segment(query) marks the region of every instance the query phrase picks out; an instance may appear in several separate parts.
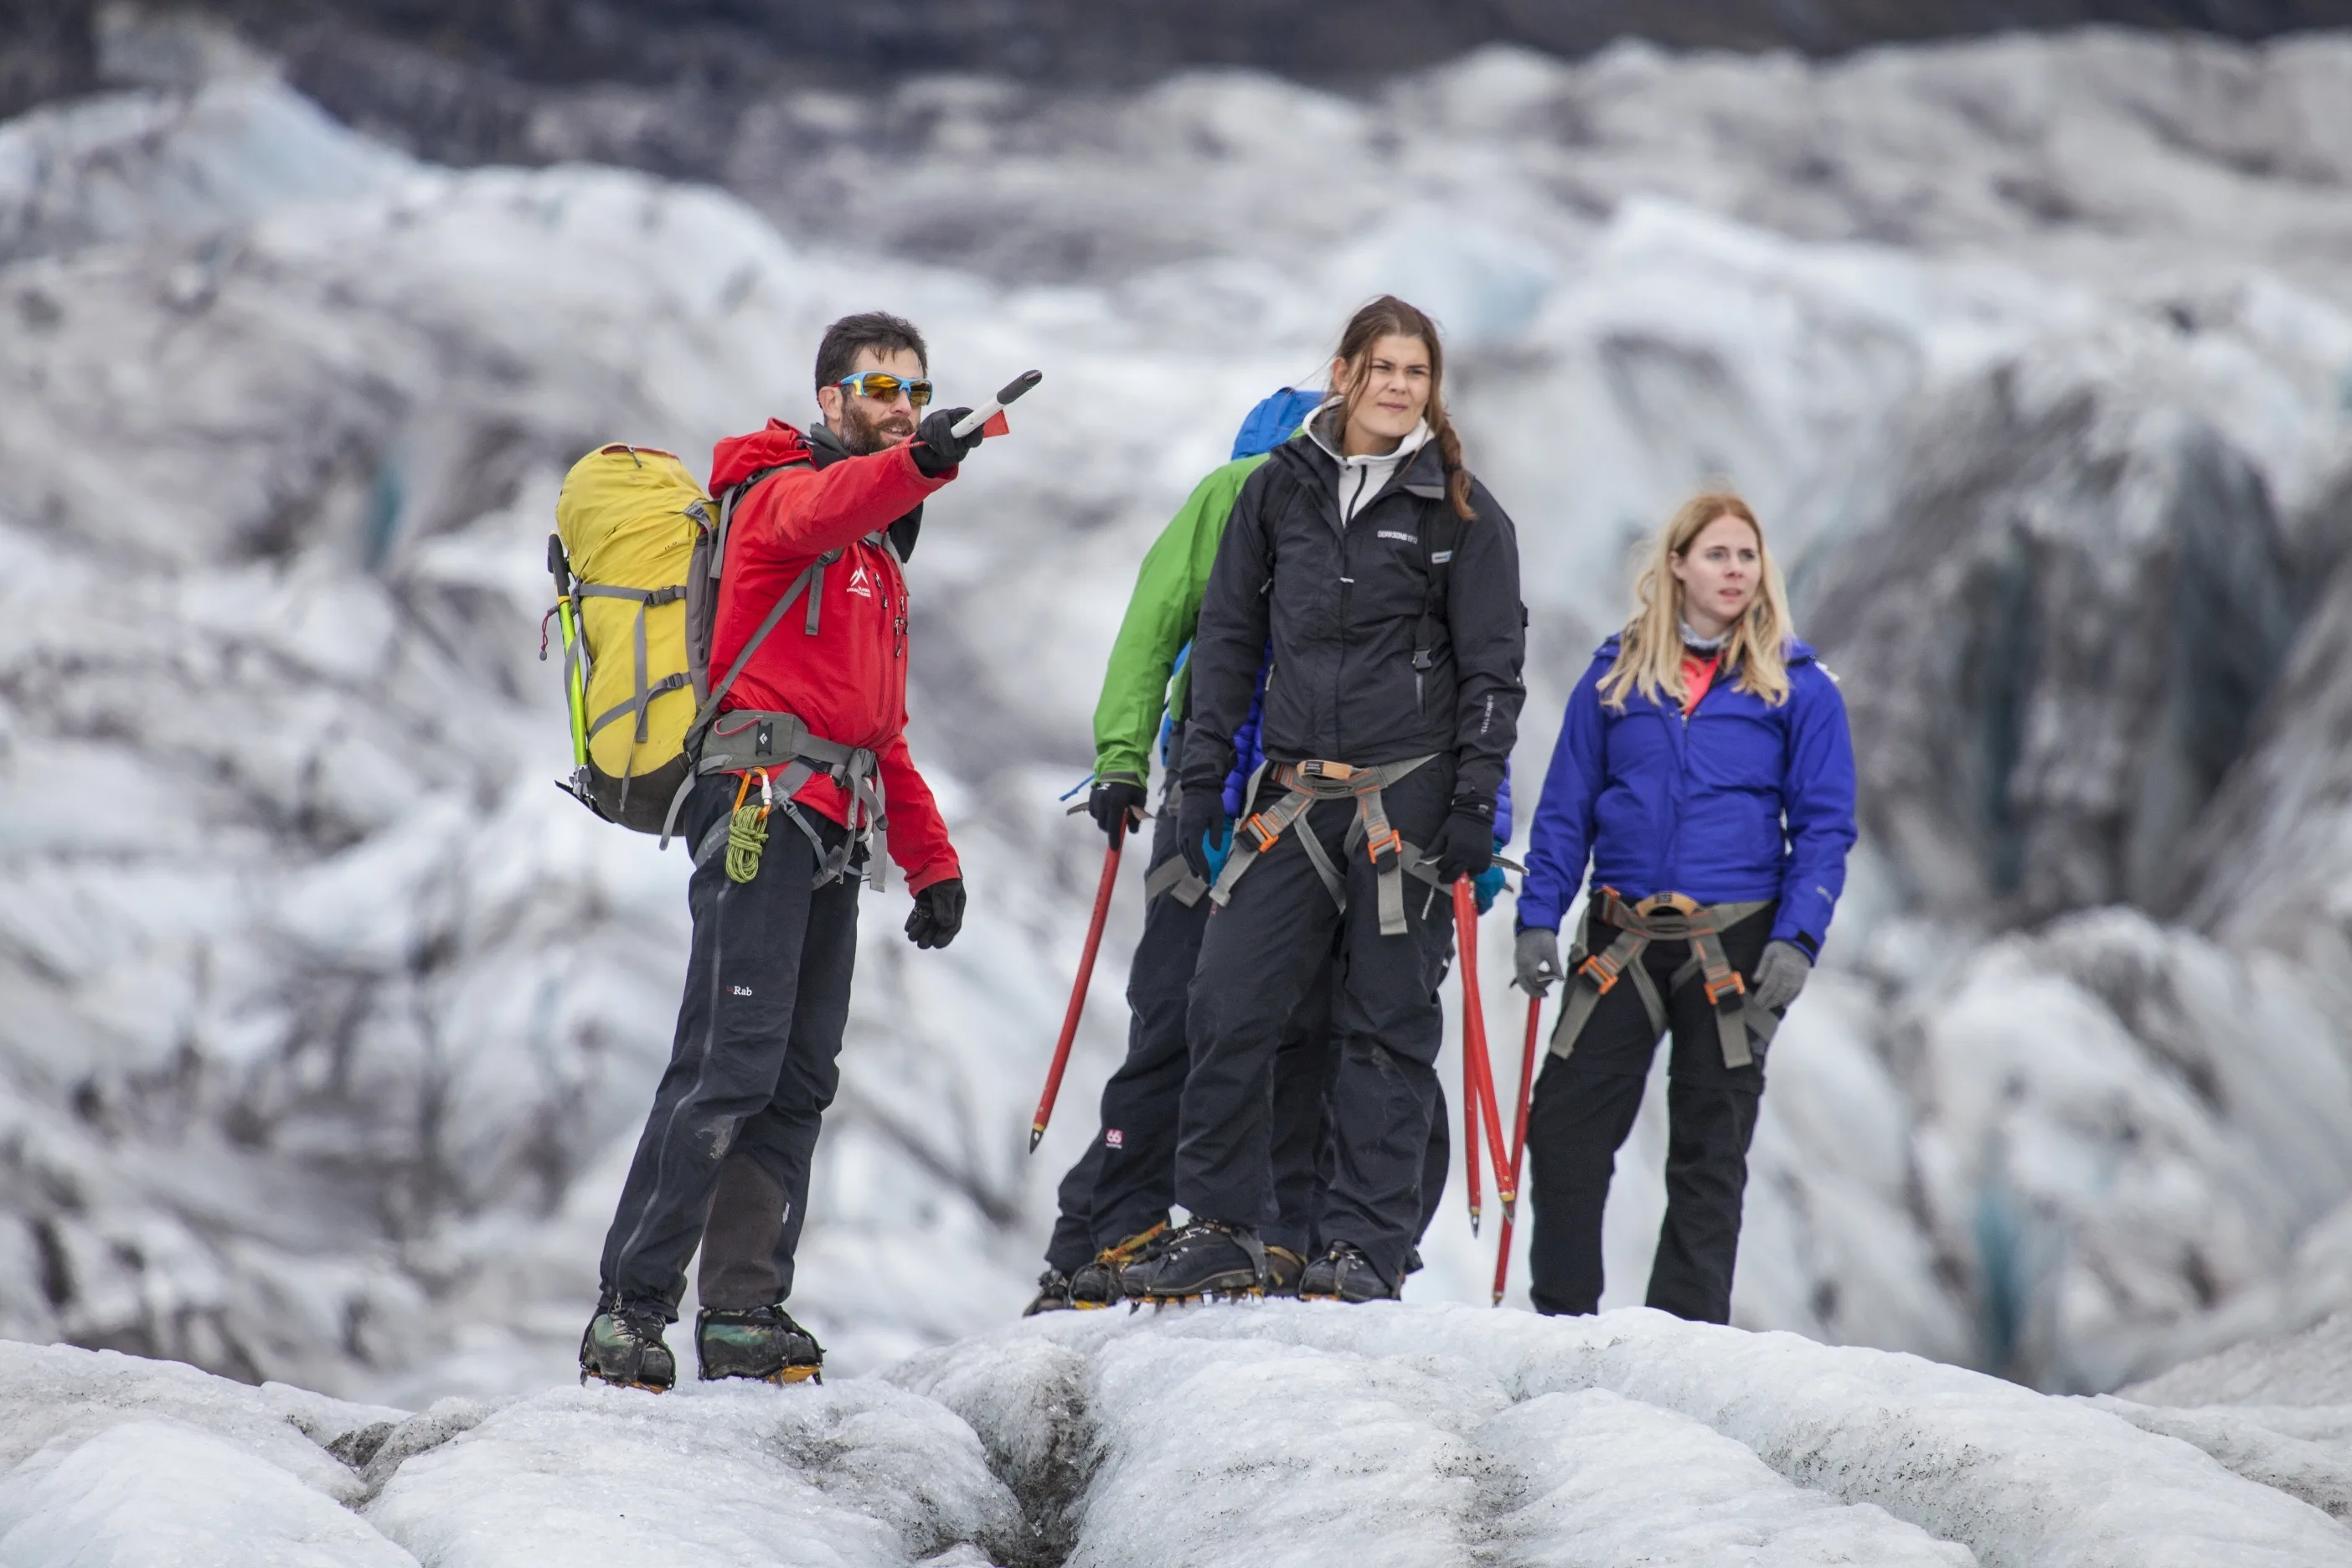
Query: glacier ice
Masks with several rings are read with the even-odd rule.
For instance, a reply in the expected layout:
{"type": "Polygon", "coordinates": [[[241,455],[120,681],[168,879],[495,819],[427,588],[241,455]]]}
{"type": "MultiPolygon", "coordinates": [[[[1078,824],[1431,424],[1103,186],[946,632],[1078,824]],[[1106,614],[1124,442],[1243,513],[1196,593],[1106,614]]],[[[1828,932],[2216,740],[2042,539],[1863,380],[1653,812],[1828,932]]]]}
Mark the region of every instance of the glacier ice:
{"type": "Polygon", "coordinates": [[[16,1346],[0,1359],[0,1532],[15,1565],[217,1561],[484,1568],[520,1563],[912,1564],[1295,1563],[1574,1564],[2215,1564],[2352,1563],[2352,1532],[2315,1503],[2339,1502],[2348,1407],[2304,1411],[2301,1437],[2287,1414],[2063,1398],[1913,1357],[1678,1321],[1642,1309],[1567,1321],[1459,1306],[1272,1304],[1147,1313],[1062,1313],[921,1352],[879,1374],[792,1387],[692,1384],[665,1396],[598,1387],[547,1389],[405,1415],[103,1352],[16,1346]]]}
{"type": "MultiPolygon", "coordinates": [[[[1315,374],[1346,303],[1402,279],[1449,321],[1470,456],[1520,522],[1535,626],[1527,756],[1541,756],[1567,684],[1622,603],[1624,547],[1700,476],[1727,471],[1762,504],[1858,711],[1874,714],[1885,782],[1843,925],[1772,1059],[1735,1310],[1741,1324],[1909,1351],[2085,1390],[2342,1305],[2352,1274],[2337,715],[2352,436],[2348,46],[2326,35],[2252,49],[2092,32],[1804,62],[1616,51],[1578,67],[1493,52],[1353,96],[1206,71],[1115,101],[937,81],[898,89],[935,127],[874,179],[822,121],[771,116],[793,160],[742,155],[741,197],[608,168],[438,170],[357,138],[263,75],[58,106],[0,131],[0,1333],[151,1352],[406,1405],[528,1394],[563,1375],[592,1295],[594,1247],[668,1032],[684,927],[679,868],[556,797],[563,729],[532,639],[554,482],[580,448],[621,434],[698,457],[716,435],[803,408],[806,348],[833,314],[884,302],[926,325],[943,382],[984,387],[1034,362],[1048,379],[930,516],[915,562],[915,742],[959,835],[975,903],[954,950],[915,955],[872,904],[841,1100],[827,1125],[797,1301],[845,1370],[879,1367],[1011,1317],[1123,1029],[1113,960],[1097,988],[1056,1127],[1034,1162],[1020,1147],[1100,850],[1053,802],[1082,771],[1097,668],[1141,549],[1258,395],[1315,374]],[[2050,567],[2026,660],[1958,725],[1937,705],[2035,573],[2050,567]],[[2147,606],[2189,595],[2245,664],[2218,691],[2150,652],[2147,606]],[[2048,877],[2001,883],[2000,847],[2027,844],[2048,877]]],[[[1638,1300],[1660,1198],[1656,1117],[1629,1144],[1608,1226],[1612,1305],[1638,1300]]],[[[1412,1297],[1483,1301],[1490,1261],[1449,1205],[1412,1297]]],[[[1108,936],[1115,955],[1138,930],[1131,884],[1108,936]]]]}

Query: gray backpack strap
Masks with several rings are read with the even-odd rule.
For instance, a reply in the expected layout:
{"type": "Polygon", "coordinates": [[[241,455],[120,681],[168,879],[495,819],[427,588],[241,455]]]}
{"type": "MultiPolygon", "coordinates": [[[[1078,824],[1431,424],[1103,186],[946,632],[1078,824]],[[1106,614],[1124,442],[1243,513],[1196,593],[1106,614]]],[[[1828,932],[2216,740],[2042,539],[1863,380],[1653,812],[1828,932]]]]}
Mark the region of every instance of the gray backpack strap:
{"type": "Polygon", "coordinates": [[[615,719],[633,712],[635,717],[635,743],[643,744],[649,739],[648,710],[651,700],[690,684],[690,676],[679,672],[649,686],[646,620],[649,609],[678,601],[686,595],[685,584],[675,584],[653,591],[583,583],[576,584],[575,594],[579,598],[607,597],[636,602],[638,608],[633,623],[635,668],[633,696],[593,718],[586,731],[592,738],[615,719]]]}
{"type": "Polygon", "coordinates": [[[805,635],[814,637],[819,634],[823,585],[826,567],[841,558],[845,552],[838,549],[820,554],[808,571],[812,574],[808,593],[804,628],[805,635]]]}
{"type": "MultiPolygon", "coordinates": [[[[719,704],[751,658],[796,598],[809,586],[815,566],[806,569],[780,598],[747,642],[723,679],[713,687],[686,731],[682,750],[690,759],[698,753],[700,740],[718,710],[719,704]]],[[[699,773],[691,763],[685,778],[681,780],[666,814],[657,848],[665,849],[675,830],[676,821],[699,773]]]]}

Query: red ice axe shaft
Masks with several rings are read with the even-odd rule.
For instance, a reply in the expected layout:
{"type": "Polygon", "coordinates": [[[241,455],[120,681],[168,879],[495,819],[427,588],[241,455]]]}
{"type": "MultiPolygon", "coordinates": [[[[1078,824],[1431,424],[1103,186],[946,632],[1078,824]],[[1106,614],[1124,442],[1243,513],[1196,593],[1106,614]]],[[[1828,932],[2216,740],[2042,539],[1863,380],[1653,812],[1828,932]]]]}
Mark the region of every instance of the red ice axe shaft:
{"type": "Polygon", "coordinates": [[[1539,995],[1529,995],[1510,1168],[1515,1199],[1506,1202],[1491,1302],[1498,1307],[1505,1296],[1515,1217],[1516,1191],[1523,1170],[1534,1073],[1538,1054],[1538,1026],[1543,1000],[1539,995]]]}
{"type": "Polygon", "coordinates": [[[1084,1007],[1117,877],[1126,825],[1123,819],[1114,825],[1076,979],[1043,1093],[1033,1118],[1028,1149],[1034,1154],[1048,1126],[1084,1007]]]}
{"type": "Polygon", "coordinates": [[[1497,1188],[1507,1210],[1516,1202],[1517,1189],[1501,1123],[1487,1051],[1476,961],[1476,904],[1472,882],[1466,875],[1455,879],[1453,890],[1464,1005],[1463,1036],[1465,1106],[1465,1142],[1469,1173],[1472,1223],[1475,1235],[1479,1216],[1479,1185],[1476,1142],[1478,1121],[1483,1113],[1497,1188]]]}

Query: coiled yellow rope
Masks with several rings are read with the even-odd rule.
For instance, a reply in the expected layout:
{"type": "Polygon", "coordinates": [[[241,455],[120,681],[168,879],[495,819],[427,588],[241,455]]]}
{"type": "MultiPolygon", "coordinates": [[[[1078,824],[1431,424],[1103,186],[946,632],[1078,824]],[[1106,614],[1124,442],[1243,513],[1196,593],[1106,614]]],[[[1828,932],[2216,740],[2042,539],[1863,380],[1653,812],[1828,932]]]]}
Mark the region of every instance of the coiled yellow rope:
{"type": "Polygon", "coordinates": [[[730,879],[741,885],[754,880],[768,836],[767,822],[772,805],[766,770],[757,770],[761,788],[761,802],[755,805],[745,804],[752,774],[747,772],[741,777],[730,823],[725,869],[730,879]]]}

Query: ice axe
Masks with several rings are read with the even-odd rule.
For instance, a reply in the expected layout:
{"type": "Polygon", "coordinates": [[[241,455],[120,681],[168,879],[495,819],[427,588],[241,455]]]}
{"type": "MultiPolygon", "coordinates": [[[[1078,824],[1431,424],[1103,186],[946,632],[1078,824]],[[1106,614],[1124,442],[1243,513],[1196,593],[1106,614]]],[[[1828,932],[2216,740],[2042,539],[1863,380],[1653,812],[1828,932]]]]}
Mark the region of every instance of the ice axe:
{"type": "MultiPolygon", "coordinates": [[[[1082,1014],[1117,878],[1126,827],[1123,817],[1114,825],[1076,979],[1044,1090],[1034,1114],[1028,1150],[1034,1154],[1047,1129],[1082,1014]]],[[[1024,379],[1033,385],[1036,373],[1024,379]]],[[[1007,389],[1016,397],[1019,391],[1007,389]]]]}
{"type": "MultiPolygon", "coordinates": [[[[574,758],[574,774],[570,784],[557,783],[584,802],[588,801],[588,730],[579,646],[583,637],[572,575],[560,533],[549,534],[548,563],[558,595],[553,614],[559,622],[563,656],[563,671],[574,758]]],[[[545,623],[543,619],[541,658],[546,658],[545,623]]]]}
{"type": "MultiPolygon", "coordinates": [[[[1042,381],[1042,371],[1034,369],[1021,374],[1003,387],[989,403],[973,410],[951,427],[951,434],[960,440],[983,427],[1003,414],[1007,405],[1016,401],[1042,381]]],[[[1003,427],[986,434],[1004,434],[1003,427]]]]}
{"type": "Polygon", "coordinates": [[[1453,887],[1457,947],[1464,999],[1463,1040],[1465,1090],[1465,1153],[1469,1180],[1470,1217],[1474,1235],[1477,1233],[1481,1210],[1477,1138],[1480,1119],[1485,1122],[1489,1154],[1507,1214],[1517,1200],[1517,1178],[1504,1137],[1488,1056],[1476,963],[1477,910],[1473,882],[1466,875],[1455,878],[1453,887]]]}
{"type": "MultiPolygon", "coordinates": [[[[1538,1027],[1543,1001],[1541,995],[1529,994],[1510,1167],[1512,1184],[1515,1190],[1522,1174],[1534,1075],[1538,1054],[1538,1027]]],[[[1499,1307],[1505,1296],[1515,1218],[1515,1198],[1506,1200],[1491,1303],[1499,1307]]]]}

